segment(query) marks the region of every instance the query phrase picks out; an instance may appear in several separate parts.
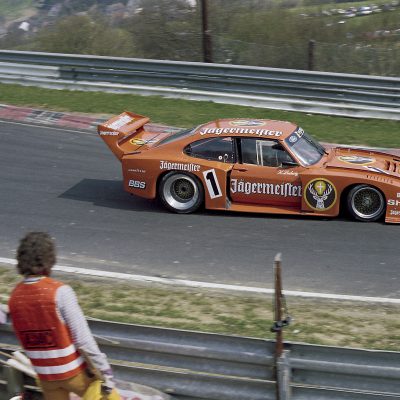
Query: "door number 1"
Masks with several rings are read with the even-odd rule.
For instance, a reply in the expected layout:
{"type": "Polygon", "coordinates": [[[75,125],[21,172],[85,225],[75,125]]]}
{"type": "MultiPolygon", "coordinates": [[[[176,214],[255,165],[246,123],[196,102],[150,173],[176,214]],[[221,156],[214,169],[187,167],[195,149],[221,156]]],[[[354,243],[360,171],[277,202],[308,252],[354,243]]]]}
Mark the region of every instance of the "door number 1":
{"type": "Polygon", "coordinates": [[[222,192],[219,183],[214,169],[212,169],[203,172],[204,177],[207,187],[207,189],[211,199],[217,198],[222,196],[222,192]]]}

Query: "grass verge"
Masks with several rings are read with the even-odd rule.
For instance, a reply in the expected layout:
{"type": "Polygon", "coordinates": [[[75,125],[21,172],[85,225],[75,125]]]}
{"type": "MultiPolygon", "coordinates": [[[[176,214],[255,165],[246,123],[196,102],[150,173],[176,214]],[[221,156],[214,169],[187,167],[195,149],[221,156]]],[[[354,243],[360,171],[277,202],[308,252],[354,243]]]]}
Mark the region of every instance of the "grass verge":
{"type": "MultiPolygon", "coordinates": [[[[72,286],[76,292],[86,316],[112,321],[235,335],[273,339],[275,335],[269,331],[272,324],[272,296],[235,294],[227,292],[148,285],[118,281],[106,281],[99,278],[72,277],[68,275],[56,273],[55,278],[60,279],[72,286]]],[[[393,305],[371,304],[313,299],[306,299],[290,297],[286,302],[294,322],[284,330],[284,340],[316,344],[399,351],[400,326],[399,307],[393,305]]],[[[0,303],[6,303],[12,289],[19,279],[13,268],[0,266],[0,303]]]]}
{"type": "Polygon", "coordinates": [[[400,122],[374,119],[361,119],[327,116],[250,107],[219,104],[211,102],[192,101],[175,99],[166,99],[155,96],[142,96],[130,94],[117,94],[97,92],[88,92],[46,89],[16,85],[0,84],[0,103],[23,106],[42,107],[61,111],[116,114],[126,110],[149,116],[153,122],[182,127],[191,127],[218,118],[262,118],[282,120],[287,120],[299,124],[319,140],[334,143],[366,145],[380,147],[400,147],[400,122]]]}
{"type": "Polygon", "coordinates": [[[0,15],[4,17],[7,21],[11,21],[14,19],[19,18],[27,14],[31,15],[35,14],[35,9],[33,5],[33,0],[2,0],[0,3],[0,15]]]}

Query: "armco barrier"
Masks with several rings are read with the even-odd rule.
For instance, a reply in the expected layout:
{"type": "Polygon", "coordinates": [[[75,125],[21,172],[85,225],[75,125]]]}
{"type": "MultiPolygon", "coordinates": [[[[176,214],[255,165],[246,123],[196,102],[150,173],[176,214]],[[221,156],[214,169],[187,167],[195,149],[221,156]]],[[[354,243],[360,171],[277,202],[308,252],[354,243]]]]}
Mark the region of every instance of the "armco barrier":
{"type": "Polygon", "coordinates": [[[164,96],[207,100],[272,108],[359,117],[372,117],[394,119],[400,119],[400,78],[317,72],[232,65],[106,57],[0,50],[0,82],[86,90],[99,90],[121,92],[137,92],[143,94],[156,94],[164,96]]]}
{"type": "MultiPolygon", "coordinates": [[[[274,342],[266,340],[124,324],[89,319],[90,326],[102,349],[112,361],[114,372],[117,378],[150,386],[169,393],[176,399],[191,400],[271,400],[276,398],[273,368],[274,362],[274,342]]],[[[288,352],[287,360],[291,399],[296,400],[376,400],[380,399],[391,400],[400,398],[400,353],[394,352],[362,350],[291,343],[285,343],[285,347],[288,352]]],[[[9,325],[0,325],[0,343],[7,345],[17,345],[16,339],[9,325]]],[[[0,372],[0,400],[7,399],[7,378],[10,372],[4,367],[0,372]]]]}

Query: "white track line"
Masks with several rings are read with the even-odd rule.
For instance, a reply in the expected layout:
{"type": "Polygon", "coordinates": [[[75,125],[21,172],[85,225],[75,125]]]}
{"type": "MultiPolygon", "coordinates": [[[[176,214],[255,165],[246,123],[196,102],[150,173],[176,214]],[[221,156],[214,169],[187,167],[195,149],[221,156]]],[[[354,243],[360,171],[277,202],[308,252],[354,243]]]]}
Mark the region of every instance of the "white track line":
{"type": "Polygon", "coordinates": [[[4,120],[0,118],[1,123],[17,125],[28,126],[38,128],[44,128],[52,130],[63,131],[73,133],[79,133],[87,135],[97,136],[97,132],[92,132],[85,128],[79,129],[78,128],[75,130],[71,128],[58,126],[49,124],[41,124],[40,122],[34,123],[27,122],[21,121],[14,121],[4,120]]]}
{"type": "MultiPolygon", "coordinates": [[[[136,281],[162,284],[166,285],[213,289],[220,289],[230,291],[272,295],[275,292],[271,289],[255,287],[215,283],[195,281],[180,279],[165,278],[149,276],[106,271],[93,269],[88,269],[68,266],[56,265],[53,270],[66,273],[76,274],[99,277],[103,278],[120,279],[127,281],[136,281]]],[[[352,301],[376,303],[400,304],[400,299],[393,298],[371,297],[347,295],[341,295],[321,293],[294,291],[283,290],[283,293],[287,296],[310,298],[317,298],[333,300],[352,301]]],[[[16,260],[7,258],[0,258],[0,264],[16,265],[16,260]]]]}

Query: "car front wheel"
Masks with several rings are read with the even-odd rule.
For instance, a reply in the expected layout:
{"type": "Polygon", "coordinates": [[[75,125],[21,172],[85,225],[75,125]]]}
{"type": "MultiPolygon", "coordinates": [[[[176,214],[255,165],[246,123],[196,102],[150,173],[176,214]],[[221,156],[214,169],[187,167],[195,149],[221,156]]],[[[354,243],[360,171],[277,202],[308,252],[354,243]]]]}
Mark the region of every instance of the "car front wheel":
{"type": "Polygon", "coordinates": [[[378,189],[368,185],[358,185],[353,188],[350,191],[347,198],[347,203],[349,212],[355,219],[366,222],[375,221],[381,218],[385,211],[385,203],[383,194],[378,189]]]}
{"type": "Polygon", "coordinates": [[[200,207],[203,202],[204,194],[204,190],[202,185],[198,178],[194,176],[186,174],[174,172],[170,172],[161,178],[159,193],[161,199],[164,205],[169,209],[177,213],[190,213],[195,211],[200,207]]]}

